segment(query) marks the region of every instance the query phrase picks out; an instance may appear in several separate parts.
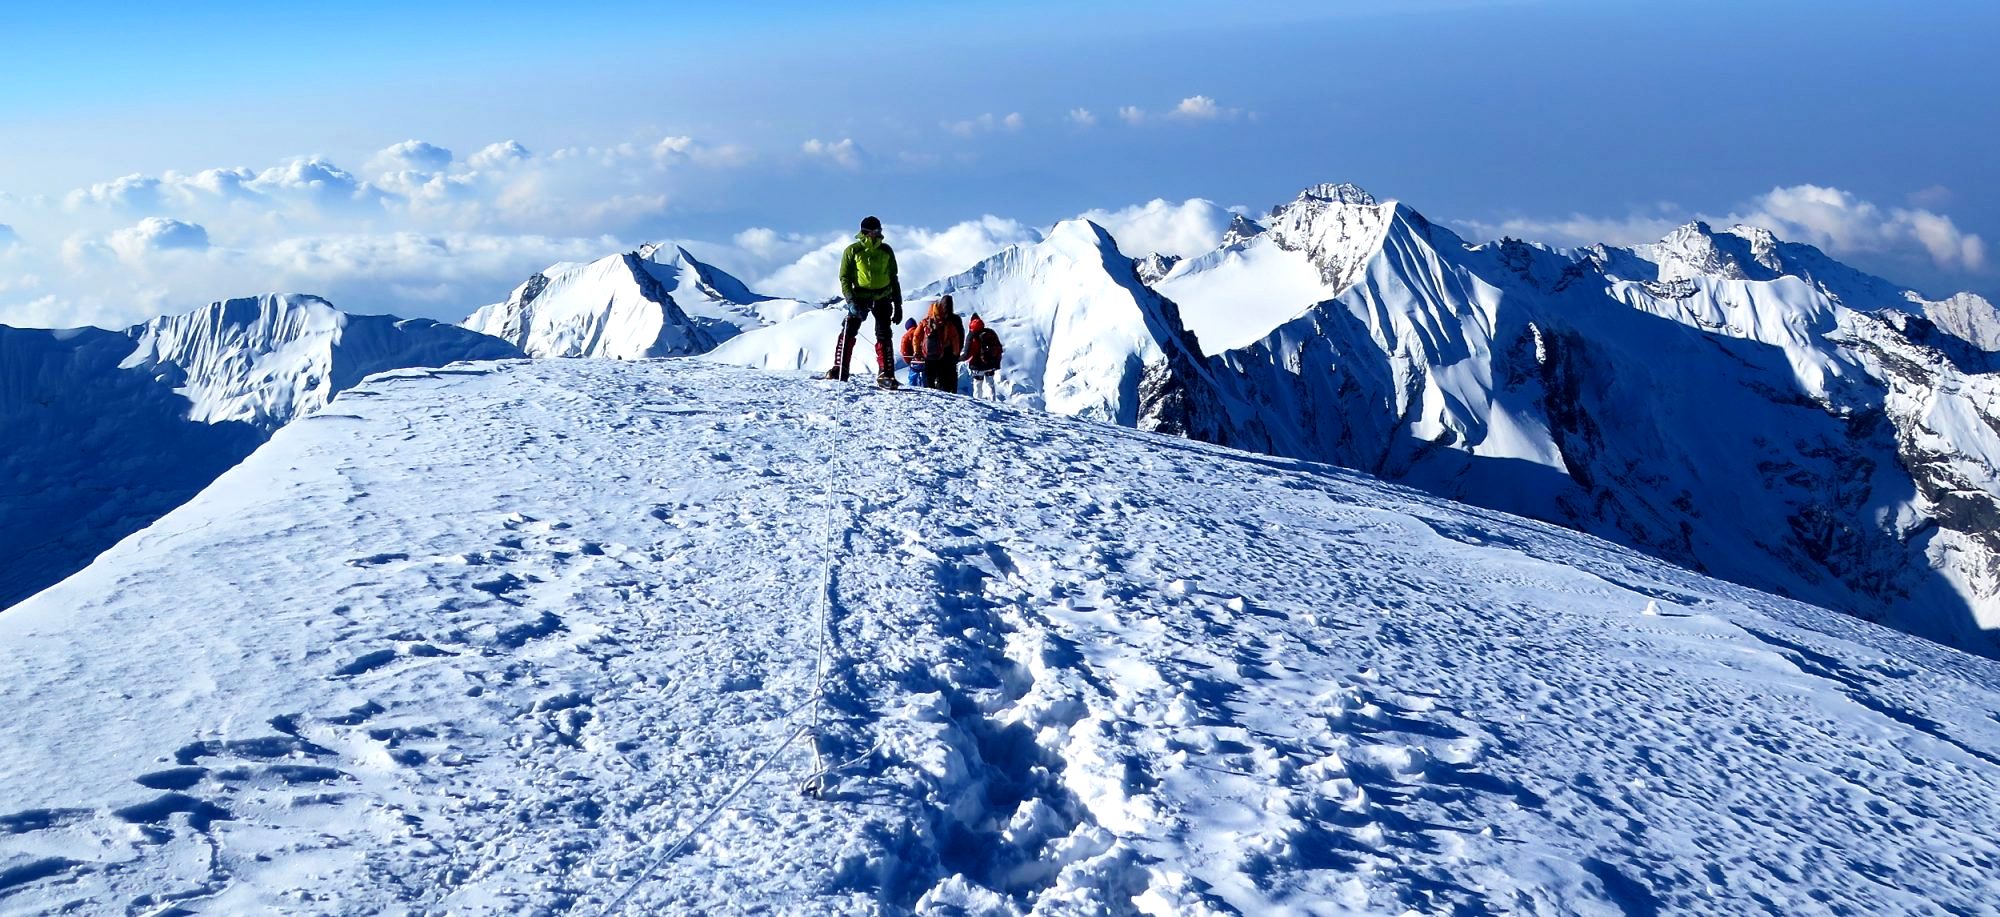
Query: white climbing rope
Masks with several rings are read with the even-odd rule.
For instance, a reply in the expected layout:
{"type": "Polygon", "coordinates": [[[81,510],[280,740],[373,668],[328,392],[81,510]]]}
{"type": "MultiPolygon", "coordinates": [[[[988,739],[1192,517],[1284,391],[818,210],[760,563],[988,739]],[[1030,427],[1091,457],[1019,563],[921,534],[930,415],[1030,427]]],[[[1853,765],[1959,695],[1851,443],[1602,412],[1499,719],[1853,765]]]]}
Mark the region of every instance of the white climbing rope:
{"type": "Polygon", "coordinates": [[[828,621],[833,600],[833,573],[836,554],[835,518],[838,505],[834,495],[834,473],[832,463],[828,463],[822,483],[823,529],[823,559],[816,605],[816,646],[813,682],[807,698],[784,717],[779,723],[789,722],[809,707],[812,715],[768,751],[755,769],[737,783],[718,801],[706,809],[693,825],[671,846],[652,858],[645,867],[603,911],[604,917],[617,913],[636,890],[651,878],[661,864],[671,859],[688,846],[701,831],[767,769],[799,737],[810,732],[815,769],[801,787],[801,793],[817,798],[824,788],[825,777],[831,773],[866,759],[881,747],[881,741],[855,758],[829,766],[825,763],[819,747],[820,718],[827,666],[827,649],[830,635],[828,621]]]}

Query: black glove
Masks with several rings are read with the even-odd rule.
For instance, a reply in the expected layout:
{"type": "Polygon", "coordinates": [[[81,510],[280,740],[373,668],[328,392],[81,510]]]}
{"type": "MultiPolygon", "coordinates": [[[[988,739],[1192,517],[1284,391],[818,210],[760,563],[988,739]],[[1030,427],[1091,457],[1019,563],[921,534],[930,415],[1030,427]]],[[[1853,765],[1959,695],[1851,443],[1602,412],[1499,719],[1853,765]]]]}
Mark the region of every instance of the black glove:
{"type": "Polygon", "coordinates": [[[900,325],[904,320],[903,306],[899,303],[894,306],[892,315],[891,324],[896,325],[900,325]]]}

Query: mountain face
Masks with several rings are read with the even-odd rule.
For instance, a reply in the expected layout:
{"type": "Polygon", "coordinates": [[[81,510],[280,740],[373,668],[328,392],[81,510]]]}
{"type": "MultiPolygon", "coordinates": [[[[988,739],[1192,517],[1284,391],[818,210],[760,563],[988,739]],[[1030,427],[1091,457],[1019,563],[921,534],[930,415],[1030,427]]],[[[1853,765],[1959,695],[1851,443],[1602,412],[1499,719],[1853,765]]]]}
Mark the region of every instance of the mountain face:
{"type": "Polygon", "coordinates": [[[680,246],[660,244],[584,264],[560,263],[538,273],[513,291],[506,301],[480,308],[464,321],[466,328],[506,340],[535,357],[595,357],[635,359],[702,354],[743,332],[789,318],[806,308],[802,303],[751,294],[741,281],[695,258],[680,246]]]}
{"type": "Polygon", "coordinates": [[[519,357],[519,351],[501,341],[427,320],[349,315],[310,295],[272,295],[219,302],[185,315],[160,318],[121,332],[97,329],[43,330],[0,327],[0,426],[8,443],[0,455],[0,609],[84,567],[92,557],[191,497],[293,419],[312,413],[371,373],[410,366],[439,366],[459,360],[519,357]]]}
{"type": "Polygon", "coordinates": [[[1991,911],[2000,782],[2000,665],[1835,613],[1715,580],[1565,529],[1445,500],[1358,474],[965,399],[870,391],[695,361],[521,360],[375,375],[322,414],[294,423],[212,487],[61,584],[0,615],[0,913],[1225,915],[1230,914],[1977,914],[1991,911]]]}
{"type": "Polygon", "coordinates": [[[1973,296],[1934,303],[1761,230],[1689,224],[1653,245],[1560,253],[1512,240],[1472,246],[1405,206],[1322,185],[1272,214],[1269,232],[1184,263],[1156,287],[1175,301],[1205,344],[1229,415],[1220,432],[1232,445],[1353,467],[1459,499],[1591,531],[1709,573],[1835,607],[1981,652],[1996,651],[1986,631],[2000,626],[2000,382],[1987,374],[1994,308],[1973,296]]]}

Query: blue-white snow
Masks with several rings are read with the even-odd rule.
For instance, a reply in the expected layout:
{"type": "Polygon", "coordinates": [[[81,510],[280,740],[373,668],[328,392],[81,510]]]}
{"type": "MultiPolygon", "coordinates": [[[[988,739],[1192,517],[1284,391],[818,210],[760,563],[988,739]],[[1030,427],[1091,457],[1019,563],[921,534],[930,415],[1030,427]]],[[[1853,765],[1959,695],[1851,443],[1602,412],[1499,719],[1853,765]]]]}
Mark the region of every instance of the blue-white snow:
{"type": "Polygon", "coordinates": [[[596,913],[619,899],[624,913],[1978,913],[1992,910],[2000,784],[2000,670],[1995,663],[1820,609],[1697,576],[1577,533],[1446,502],[1347,472],[923,391],[892,394],[699,361],[477,363],[380,375],[291,426],[200,495],[63,583],[0,615],[0,701],[13,715],[0,760],[0,910],[9,913],[596,913]],[[822,799],[799,795],[817,754],[834,768],[822,799]],[[820,730],[787,746],[820,697],[820,730]]]}

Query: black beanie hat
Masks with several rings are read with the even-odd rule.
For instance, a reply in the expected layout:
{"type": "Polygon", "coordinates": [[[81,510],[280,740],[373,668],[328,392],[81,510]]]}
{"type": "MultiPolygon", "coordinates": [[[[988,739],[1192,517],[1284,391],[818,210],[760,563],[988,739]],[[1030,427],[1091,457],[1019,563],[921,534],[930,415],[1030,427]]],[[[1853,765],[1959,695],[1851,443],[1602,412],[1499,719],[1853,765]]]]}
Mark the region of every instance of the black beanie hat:
{"type": "Polygon", "coordinates": [[[881,231],[881,221],[876,217],[871,215],[866,217],[861,221],[860,228],[865,231],[881,231]]]}

